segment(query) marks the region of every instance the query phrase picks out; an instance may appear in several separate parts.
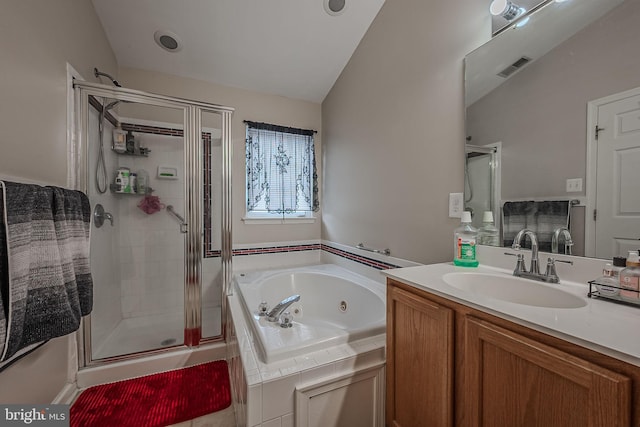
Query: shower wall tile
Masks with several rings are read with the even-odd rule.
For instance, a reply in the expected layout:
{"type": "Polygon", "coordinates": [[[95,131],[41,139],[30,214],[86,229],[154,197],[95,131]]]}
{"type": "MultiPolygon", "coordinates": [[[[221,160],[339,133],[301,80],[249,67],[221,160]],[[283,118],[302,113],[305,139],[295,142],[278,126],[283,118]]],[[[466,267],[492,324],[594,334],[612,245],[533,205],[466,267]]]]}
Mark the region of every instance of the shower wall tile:
{"type": "Polygon", "coordinates": [[[294,427],[294,417],[293,413],[289,413],[291,414],[284,415],[281,419],[282,423],[281,427],[294,427]]]}
{"type": "Polygon", "coordinates": [[[139,311],[141,306],[142,296],[138,295],[133,295],[125,298],[123,297],[121,301],[122,311],[124,318],[132,317],[132,313],[139,311]]]}
{"type": "Polygon", "coordinates": [[[263,422],[262,425],[262,427],[282,427],[282,424],[281,419],[279,416],[278,418],[263,422]]]}
{"type": "MultiPolygon", "coordinates": [[[[100,228],[95,227],[95,224],[91,224],[91,267],[94,284],[94,305],[92,313],[92,344],[94,348],[104,341],[110,333],[122,319],[122,312],[120,306],[120,273],[118,267],[119,258],[112,249],[117,245],[120,227],[120,222],[118,216],[118,202],[108,191],[101,195],[96,189],[96,177],[92,172],[88,177],[87,193],[93,207],[99,203],[104,207],[105,211],[113,214],[115,218],[113,227],[108,221],[100,228]]],[[[99,147],[98,140],[98,114],[96,110],[89,108],[89,141],[87,145],[89,158],[93,159],[97,158],[96,148],[99,147]]],[[[105,148],[104,155],[106,168],[108,172],[107,179],[112,180],[111,171],[115,170],[116,161],[116,154],[105,148]]],[[[106,123],[103,141],[105,147],[109,147],[113,127],[110,123],[106,123]]]]}
{"type": "Polygon", "coordinates": [[[146,289],[144,281],[136,279],[123,279],[121,283],[122,284],[121,289],[122,297],[127,298],[133,296],[144,295],[146,289]]]}
{"type": "MultiPolygon", "coordinates": [[[[148,215],[137,207],[143,196],[131,195],[115,195],[120,199],[119,212],[121,219],[120,241],[117,250],[120,263],[120,271],[123,278],[121,282],[121,303],[123,314],[127,318],[174,312],[182,312],[184,305],[184,237],[180,231],[178,222],[164,210],[148,215]]],[[[134,136],[141,146],[152,149],[148,157],[118,156],[119,166],[129,167],[133,172],[143,169],[149,174],[149,186],[164,205],[173,205],[178,213],[183,214],[184,208],[184,197],[183,140],[181,136],[168,136],[150,133],[160,129],[151,126],[135,127],[126,122],[122,129],[134,129],[134,136]],[[169,166],[176,167],[178,171],[178,180],[157,179],[158,166],[169,166]]]]}
{"type": "Polygon", "coordinates": [[[202,295],[203,307],[217,307],[221,306],[222,300],[222,294],[221,290],[222,286],[222,271],[221,260],[220,256],[215,258],[204,258],[202,264],[202,295]]]}

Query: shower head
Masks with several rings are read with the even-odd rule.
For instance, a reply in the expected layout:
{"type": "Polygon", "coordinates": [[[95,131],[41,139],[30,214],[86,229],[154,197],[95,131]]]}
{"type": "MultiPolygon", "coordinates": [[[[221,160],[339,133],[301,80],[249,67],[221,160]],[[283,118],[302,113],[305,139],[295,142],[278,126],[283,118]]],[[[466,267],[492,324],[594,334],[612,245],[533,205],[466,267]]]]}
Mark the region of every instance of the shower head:
{"type": "Polygon", "coordinates": [[[106,77],[111,80],[112,83],[117,87],[121,87],[121,86],[118,81],[114,79],[111,75],[107,74],[108,73],[101,72],[96,68],[94,68],[94,76],[97,78],[102,76],[106,77]]]}

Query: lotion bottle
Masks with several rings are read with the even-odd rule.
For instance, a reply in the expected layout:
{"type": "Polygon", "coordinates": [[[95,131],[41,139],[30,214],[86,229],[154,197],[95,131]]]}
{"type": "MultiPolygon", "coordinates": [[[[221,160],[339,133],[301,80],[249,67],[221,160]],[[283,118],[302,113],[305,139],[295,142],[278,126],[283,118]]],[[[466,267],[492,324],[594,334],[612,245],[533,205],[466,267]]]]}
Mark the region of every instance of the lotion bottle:
{"type": "Polygon", "coordinates": [[[603,276],[596,280],[596,288],[601,295],[606,296],[618,296],[620,291],[619,287],[620,285],[619,280],[616,279],[612,263],[606,263],[603,272],[603,276]]]}
{"type": "Polygon", "coordinates": [[[620,295],[625,299],[637,302],[640,297],[640,258],[637,251],[629,251],[626,264],[626,268],[620,272],[620,287],[621,285],[620,295]]]}

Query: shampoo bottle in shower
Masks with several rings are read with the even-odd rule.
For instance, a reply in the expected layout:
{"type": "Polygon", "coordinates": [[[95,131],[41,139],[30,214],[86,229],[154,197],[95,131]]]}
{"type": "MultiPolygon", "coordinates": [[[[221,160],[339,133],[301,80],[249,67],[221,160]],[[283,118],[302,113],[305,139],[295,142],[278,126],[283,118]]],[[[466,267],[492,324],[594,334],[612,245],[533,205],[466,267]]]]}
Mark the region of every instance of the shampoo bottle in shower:
{"type": "Polygon", "coordinates": [[[113,130],[113,142],[112,149],[116,152],[121,154],[126,152],[126,134],[121,128],[117,128],[113,130]]]}
{"type": "Polygon", "coordinates": [[[455,230],[454,235],[454,257],[453,261],[455,266],[472,267],[477,267],[479,263],[476,258],[477,231],[471,224],[471,213],[465,210],[462,214],[460,227],[455,230]]]}
{"type": "Polygon", "coordinates": [[[145,194],[150,193],[150,190],[148,186],[149,180],[149,175],[144,169],[140,169],[137,173],[137,185],[136,192],[139,194],[145,194]]]}
{"type": "Polygon", "coordinates": [[[134,154],[135,152],[135,138],[131,130],[130,129],[127,133],[126,138],[126,152],[130,154],[134,154]]]}

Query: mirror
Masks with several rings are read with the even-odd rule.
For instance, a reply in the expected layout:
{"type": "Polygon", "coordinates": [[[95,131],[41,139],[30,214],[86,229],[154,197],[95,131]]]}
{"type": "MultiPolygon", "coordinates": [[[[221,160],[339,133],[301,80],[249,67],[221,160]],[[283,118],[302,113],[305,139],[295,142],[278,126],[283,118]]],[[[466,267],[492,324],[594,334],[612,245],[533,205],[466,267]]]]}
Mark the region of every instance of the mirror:
{"type": "MultiPolygon", "coordinates": [[[[614,236],[596,239],[596,223],[592,218],[597,197],[595,181],[591,181],[597,168],[590,143],[595,144],[595,127],[598,123],[590,105],[606,97],[640,87],[640,57],[637,53],[640,34],[640,0],[583,0],[551,1],[531,14],[526,25],[507,29],[465,57],[465,93],[467,148],[465,187],[465,206],[474,210],[474,226],[482,226],[482,210],[493,210],[500,229],[501,210],[505,202],[536,201],[574,201],[570,214],[573,254],[608,258],[630,247],[638,247],[636,235],[625,243],[614,236]],[[493,161],[482,161],[492,169],[481,178],[472,175],[482,157],[473,147],[485,147],[500,145],[500,153],[493,161]],[[471,196],[469,187],[485,188],[487,177],[496,176],[492,191],[477,191],[471,196]]],[[[627,204],[630,211],[640,212],[640,196],[635,195],[632,200],[618,200],[620,206],[627,204]]],[[[634,168],[640,164],[639,154],[634,168]]]]}

